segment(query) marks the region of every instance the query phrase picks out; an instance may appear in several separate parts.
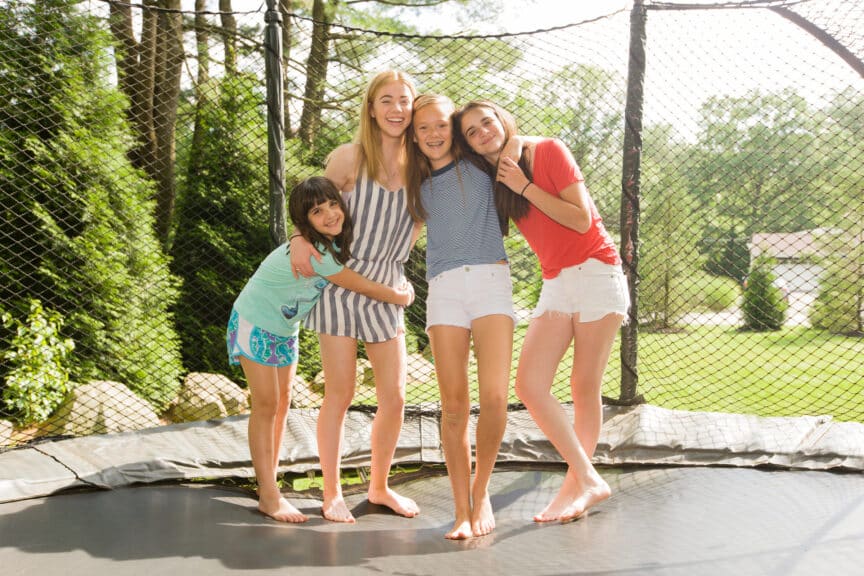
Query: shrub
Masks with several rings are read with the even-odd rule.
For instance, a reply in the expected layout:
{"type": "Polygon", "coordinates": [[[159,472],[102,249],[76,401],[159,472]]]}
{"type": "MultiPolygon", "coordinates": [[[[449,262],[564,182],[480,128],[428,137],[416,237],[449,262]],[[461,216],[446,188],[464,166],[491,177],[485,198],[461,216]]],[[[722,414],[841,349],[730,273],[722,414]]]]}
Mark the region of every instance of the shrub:
{"type": "Polygon", "coordinates": [[[44,310],[40,301],[31,299],[29,314],[26,323],[16,319],[8,312],[2,312],[2,322],[5,327],[14,327],[15,331],[10,348],[0,353],[0,359],[12,368],[7,373],[2,396],[8,413],[18,424],[30,424],[46,420],[64,399],[69,389],[69,371],[65,360],[74,347],[73,341],[60,335],[63,320],[57,312],[44,310]]]}
{"type": "Polygon", "coordinates": [[[772,271],[773,260],[760,258],[756,260],[746,282],[742,310],[746,329],[758,331],[779,330],[785,321],[788,306],[784,294],[775,284],[776,277],[772,271]]]}

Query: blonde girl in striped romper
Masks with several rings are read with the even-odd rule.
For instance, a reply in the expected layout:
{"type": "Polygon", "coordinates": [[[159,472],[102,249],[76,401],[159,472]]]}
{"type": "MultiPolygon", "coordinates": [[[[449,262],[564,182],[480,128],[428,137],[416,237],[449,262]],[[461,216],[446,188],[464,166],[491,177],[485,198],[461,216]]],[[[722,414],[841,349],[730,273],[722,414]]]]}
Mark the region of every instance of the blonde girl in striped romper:
{"type": "MultiPolygon", "coordinates": [[[[344,419],[354,397],[358,339],[363,342],[373,369],[378,407],[371,433],[371,473],[368,494],[370,502],[388,507],[401,516],[412,517],[420,513],[417,503],[389,489],[388,476],[403,421],[407,360],[402,307],[375,301],[356,293],[327,287],[305,322],[305,326],[318,332],[325,383],[325,397],[319,413],[317,432],[319,454],[324,481],[323,516],[332,521],[354,523],[355,519],[344,501],[340,483],[341,441],[344,419]]],[[[362,104],[359,127],[354,142],[337,147],[328,159],[324,174],[342,191],[354,223],[352,254],[347,266],[371,280],[395,286],[405,283],[403,266],[423,224],[415,223],[408,212],[405,188],[406,133],[411,121],[415,87],[406,75],[397,71],[385,71],[375,76],[367,87],[362,104]]],[[[313,247],[301,237],[291,239],[292,266],[296,273],[306,276],[313,273],[309,258],[318,257],[313,247]]]]}

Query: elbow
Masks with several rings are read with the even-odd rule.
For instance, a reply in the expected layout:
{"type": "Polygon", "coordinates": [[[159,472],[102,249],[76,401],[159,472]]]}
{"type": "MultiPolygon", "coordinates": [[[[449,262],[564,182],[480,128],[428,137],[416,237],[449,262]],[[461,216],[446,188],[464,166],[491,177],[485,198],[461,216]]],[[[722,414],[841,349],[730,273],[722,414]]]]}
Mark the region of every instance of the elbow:
{"type": "Polygon", "coordinates": [[[590,216],[586,218],[578,218],[574,223],[572,227],[574,230],[581,234],[585,234],[590,230],[591,226],[591,221],[590,216]]]}

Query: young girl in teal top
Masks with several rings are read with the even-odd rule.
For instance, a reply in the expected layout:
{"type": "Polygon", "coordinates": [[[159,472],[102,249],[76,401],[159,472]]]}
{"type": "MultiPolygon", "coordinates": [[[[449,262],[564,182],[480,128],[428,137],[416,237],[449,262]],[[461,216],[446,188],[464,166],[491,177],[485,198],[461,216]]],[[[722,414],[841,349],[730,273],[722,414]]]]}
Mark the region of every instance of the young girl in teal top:
{"type": "Polygon", "coordinates": [[[230,364],[242,366],[251,394],[251,411],[248,431],[251,456],[258,484],[259,510],[274,519],[287,522],[304,522],[308,518],[281,496],[276,480],[280,446],[290,402],[291,383],[297,371],[299,325],[319,298],[324,287],[330,282],[347,289],[381,301],[404,306],[410,305],[414,297],[413,288],[408,284],[396,288],[370,280],[344,266],[350,255],[352,223],[341,195],[331,181],[323,177],[311,177],[299,183],[292,192],[289,201],[289,215],[295,227],[295,232],[316,246],[323,256],[320,262],[313,260],[316,276],[295,278],[291,270],[288,244],[283,244],[268,255],[247,283],[234,303],[227,330],[227,343],[230,364]]]}

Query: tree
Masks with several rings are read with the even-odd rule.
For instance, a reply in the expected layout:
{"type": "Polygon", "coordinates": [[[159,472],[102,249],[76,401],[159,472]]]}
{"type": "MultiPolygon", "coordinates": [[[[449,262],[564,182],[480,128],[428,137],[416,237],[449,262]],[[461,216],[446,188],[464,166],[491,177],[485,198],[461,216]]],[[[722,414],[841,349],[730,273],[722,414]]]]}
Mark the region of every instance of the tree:
{"type": "Polygon", "coordinates": [[[18,2],[0,12],[0,77],[0,155],[7,161],[0,172],[0,210],[4,224],[0,231],[0,264],[5,276],[0,288],[0,303],[18,319],[27,316],[30,298],[55,311],[64,325],[61,334],[75,342],[75,353],[69,359],[71,378],[79,382],[91,379],[120,380],[160,410],[170,401],[179,385],[180,363],[177,338],[168,309],[176,299],[176,279],[167,272],[168,263],[155,236],[150,182],[130,164],[127,154],[135,142],[124,120],[126,101],[108,82],[110,38],[102,31],[99,21],[78,11],[74,0],[47,0],[40,2],[18,2]]]}
{"type": "Polygon", "coordinates": [[[328,5],[324,0],[313,0],[313,25],[311,45],[307,60],[306,73],[306,83],[303,98],[304,104],[300,120],[299,137],[305,146],[312,149],[314,137],[318,132],[318,127],[321,121],[321,112],[324,101],[324,92],[326,83],[328,64],[328,45],[330,41],[330,29],[335,12],[338,6],[338,1],[334,0],[328,5]]]}
{"type": "MultiPolygon", "coordinates": [[[[176,234],[172,247],[173,271],[184,280],[183,291],[175,310],[177,326],[183,344],[182,348],[187,369],[199,371],[225,372],[228,368],[224,344],[225,328],[233,302],[247,280],[270,249],[268,226],[266,120],[259,106],[260,98],[256,92],[257,79],[247,74],[237,73],[212,82],[213,96],[197,103],[196,133],[202,135],[188,158],[179,203],[176,234]]],[[[187,138],[189,132],[184,129],[180,134],[187,138]]]]}
{"type": "Polygon", "coordinates": [[[771,258],[760,257],[754,262],[746,283],[742,306],[742,311],[744,319],[744,326],[746,330],[760,331],[779,330],[785,321],[788,304],[782,291],[775,283],[776,278],[772,270],[774,262],[771,258]]]}
{"type": "Polygon", "coordinates": [[[831,135],[829,153],[825,159],[824,173],[828,175],[833,195],[832,201],[824,206],[826,220],[831,223],[831,231],[824,233],[821,240],[825,271],[820,279],[818,296],[809,314],[812,326],[837,333],[861,335],[864,331],[864,224],[864,176],[860,168],[864,152],[864,96],[851,87],[835,95],[827,107],[826,116],[830,121],[826,122],[826,129],[831,135]]]}
{"type": "Polygon", "coordinates": [[[135,167],[144,170],[156,184],[155,224],[158,236],[164,245],[168,244],[174,212],[175,196],[175,134],[181,73],[184,58],[182,21],[180,0],[143,0],[141,36],[140,41],[135,36],[131,3],[110,2],[110,29],[116,41],[115,54],[120,90],[129,98],[128,117],[137,137],[137,146],[130,151],[129,157],[135,167]]]}
{"type": "Polygon", "coordinates": [[[640,320],[653,330],[669,330],[683,313],[694,309],[695,303],[686,301],[691,291],[683,289],[683,284],[692,278],[692,271],[698,267],[699,257],[697,249],[696,216],[685,180],[678,171],[668,170],[667,166],[685,164],[689,147],[672,144],[672,126],[657,126],[645,132],[645,148],[652,152],[643,156],[640,240],[640,275],[639,310],[640,320]]]}
{"type": "Polygon", "coordinates": [[[816,145],[818,126],[814,121],[817,116],[805,100],[790,88],[769,95],[754,91],[742,97],[710,97],[703,106],[699,141],[694,153],[697,168],[691,171],[691,188],[708,225],[701,246],[709,261],[709,271],[733,276],[740,273],[737,256],[755,232],[790,232],[814,227],[820,204],[824,203],[828,192],[822,181],[816,145]]]}

